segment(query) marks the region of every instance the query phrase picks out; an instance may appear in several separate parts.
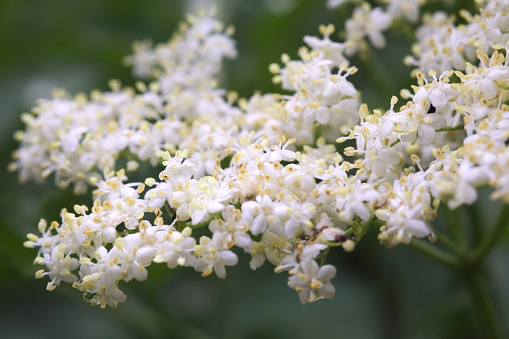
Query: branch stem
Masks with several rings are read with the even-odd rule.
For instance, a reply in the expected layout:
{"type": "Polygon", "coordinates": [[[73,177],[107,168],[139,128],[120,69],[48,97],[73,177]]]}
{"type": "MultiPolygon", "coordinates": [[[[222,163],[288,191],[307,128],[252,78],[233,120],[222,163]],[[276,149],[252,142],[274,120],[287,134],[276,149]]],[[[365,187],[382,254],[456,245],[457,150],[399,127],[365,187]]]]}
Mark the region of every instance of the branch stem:
{"type": "Polygon", "coordinates": [[[500,240],[509,223],[509,205],[504,204],[499,214],[494,226],[485,237],[481,242],[474,252],[473,258],[471,260],[471,265],[476,266],[481,265],[484,260],[491,251],[498,240],[500,240]]]}
{"type": "Polygon", "coordinates": [[[460,251],[454,242],[446,235],[440,231],[433,227],[431,227],[432,231],[436,235],[438,243],[442,244],[445,247],[449,250],[453,252],[457,255],[461,253],[460,251]]]}
{"type": "Polygon", "coordinates": [[[509,206],[504,204],[498,216],[494,226],[490,229],[477,247],[473,252],[473,255],[469,255],[468,246],[460,218],[460,210],[458,209],[449,212],[447,219],[449,229],[454,241],[437,231],[435,231],[438,240],[448,249],[455,253],[453,255],[429,243],[419,239],[412,238],[410,246],[440,264],[455,271],[465,283],[471,300],[473,311],[482,333],[483,338],[504,338],[504,330],[495,306],[495,303],[486,283],[483,278],[483,274],[482,266],[485,260],[503,234],[509,224],[509,206]]]}
{"type": "Polygon", "coordinates": [[[409,245],[414,249],[425,255],[431,259],[449,268],[456,270],[459,265],[458,260],[454,256],[439,248],[434,246],[427,242],[413,237],[409,245]]]}
{"type": "Polygon", "coordinates": [[[493,339],[503,338],[503,330],[497,314],[493,299],[489,292],[489,289],[485,286],[486,284],[481,277],[480,270],[475,270],[464,277],[472,304],[475,316],[482,332],[483,337],[488,338],[495,338],[493,339]]]}
{"type": "Polygon", "coordinates": [[[463,227],[462,222],[461,209],[462,208],[458,207],[452,210],[448,209],[446,211],[447,226],[448,226],[452,239],[456,244],[457,249],[463,252],[466,250],[467,245],[463,227]]]}

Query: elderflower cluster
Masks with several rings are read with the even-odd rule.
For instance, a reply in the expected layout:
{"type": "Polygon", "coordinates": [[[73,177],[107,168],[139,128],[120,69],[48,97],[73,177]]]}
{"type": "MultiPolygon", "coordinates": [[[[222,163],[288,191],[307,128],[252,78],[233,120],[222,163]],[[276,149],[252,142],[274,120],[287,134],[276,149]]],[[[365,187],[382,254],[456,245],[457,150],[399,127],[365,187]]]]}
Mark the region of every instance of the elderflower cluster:
{"type": "Polygon", "coordinates": [[[391,108],[384,113],[376,111],[369,115],[361,109],[364,119],[351,133],[350,137],[356,139],[357,148],[351,147],[346,151],[359,155],[358,161],[368,183],[385,186],[388,200],[386,206],[375,211],[376,217],[386,222],[379,237],[383,242],[390,246],[400,242],[408,243],[411,236],[421,237],[432,233],[428,225],[434,219],[440,201],[447,202],[449,208],[454,209],[463,204],[471,204],[477,200],[476,188],[488,185],[495,188],[491,198],[509,201],[506,174],[502,169],[507,160],[507,141],[509,137],[509,120],[508,106],[504,103],[508,97],[509,68],[504,55],[495,50],[490,58],[478,49],[479,67],[468,64],[466,74],[459,71],[445,72],[438,77],[435,71],[428,72],[433,82],[428,82],[423,73],[416,73],[421,86],[413,86],[414,94],[406,90],[404,94],[413,98],[395,112],[396,96],[391,101],[391,108]],[[454,74],[460,81],[451,84],[450,79],[454,74]],[[458,138],[464,139],[461,143],[455,142],[458,138]]]}
{"type": "MultiPolygon", "coordinates": [[[[296,290],[303,304],[334,296],[335,267],[324,263],[331,246],[352,251],[375,220],[380,226],[379,240],[387,247],[410,242],[413,237],[436,239],[431,226],[441,203],[452,209],[477,201],[477,187],[492,186],[492,198],[509,202],[508,143],[509,133],[509,69],[505,44],[480,33],[474,38],[487,45],[476,51],[479,64],[464,63],[464,67],[414,72],[418,84],[400,94],[408,102],[397,108],[398,98],[392,97],[389,110],[370,110],[348,78],[358,70],[343,56],[360,36],[341,43],[330,40],[335,26],[320,26],[321,37],[304,37],[307,47],[299,49],[299,61],[282,54],[282,65],[270,64],[273,80],[291,94],[256,94],[247,100],[215,87],[222,58],[235,56],[234,43],[218,21],[206,14],[190,18],[169,43],[152,48],[146,43],[135,44],[135,54],[127,58],[138,75],[155,77],[151,84],[137,84],[138,92],[113,84],[112,92],[92,94],[91,99],[61,95],[40,103],[32,115],[23,116],[28,130],[18,134],[21,144],[12,167],[19,170],[22,179],[54,175],[61,187],[72,182],[78,192],[94,185],[92,207],[74,205],[74,213],[62,210],[60,223],[39,221],[39,235],[29,234],[25,246],[39,248],[35,263],[47,267],[36,272],[38,278],[49,276],[48,290],[52,290],[62,282],[72,283],[92,305],[115,307],[127,298],[119,288],[120,281],[146,280],[149,265],[164,263],[171,269],[181,266],[191,267],[205,276],[226,277],[226,266],[237,265],[239,250],[251,254],[250,266],[254,271],[268,261],[277,273],[288,272],[288,286],[296,290]],[[117,158],[123,155],[165,166],[158,176],[136,183],[128,183],[125,170],[114,171],[117,158]]],[[[364,6],[346,24],[347,33],[362,22],[373,45],[383,48],[379,34],[398,16],[415,22],[421,1],[411,1],[402,13],[395,10],[391,1],[387,13],[364,6]]],[[[464,14],[471,22],[505,33],[504,15],[494,16],[494,10],[509,10],[503,1],[485,2],[478,16],[464,14]]],[[[425,32],[432,21],[426,16],[419,32],[425,32]]],[[[430,43],[428,35],[419,36],[419,44],[430,43]]],[[[130,160],[127,170],[137,166],[130,160]]]]}
{"type": "MultiPolygon", "coordinates": [[[[135,171],[139,161],[148,161],[155,167],[158,163],[158,152],[166,149],[175,150],[179,148],[196,149],[204,155],[209,154],[210,143],[207,137],[214,137],[215,133],[228,134],[228,130],[217,131],[207,123],[220,120],[228,126],[234,126],[241,115],[241,109],[232,106],[233,98],[225,98],[224,91],[215,88],[223,57],[231,58],[236,56],[234,42],[230,37],[231,29],[223,30],[222,23],[208,15],[189,17],[169,42],[149,50],[146,42],[135,44],[135,54],[127,59],[134,64],[135,73],[141,76],[154,75],[156,80],[148,84],[137,82],[135,88],[122,88],[118,81],[110,81],[111,92],[94,91],[88,96],[80,94],[73,98],[62,90],[55,91],[53,99],[40,101],[30,114],[22,115],[27,130],[18,132],[16,137],[22,145],[14,154],[15,162],[11,164],[11,169],[19,171],[21,180],[46,178],[53,173],[58,186],[65,187],[73,183],[76,194],[86,192],[91,178],[99,178],[103,169],[119,167],[117,158],[124,156],[131,160],[126,167],[135,171]],[[190,123],[201,124],[206,126],[192,128],[194,134],[189,136],[190,123]]],[[[215,147],[224,148],[224,144],[217,140],[215,147]]]]}
{"type": "Polygon", "coordinates": [[[233,58],[236,52],[229,28],[223,34],[223,24],[209,15],[191,16],[168,43],[151,48],[147,41],[134,44],[135,54],[126,59],[134,65],[134,73],[140,76],[152,76],[156,79],[148,84],[137,82],[135,88],[122,88],[117,81],[110,81],[111,92],[92,92],[89,99],[82,93],[73,98],[62,90],[55,91],[53,99],[40,101],[31,114],[22,115],[27,130],[17,132],[16,137],[22,146],[15,152],[11,170],[19,170],[21,182],[30,179],[40,180],[54,174],[57,183],[62,189],[73,183],[75,193],[85,193],[91,179],[97,180],[104,169],[118,167],[117,158],[125,157],[129,159],[126,165],[128,170],[136,170],[140,161],[148,161],[156,167],[160,151],[189,150],[191,160],[196,164],[199,175],[212,174],[216,159],[223,160],[228,156],[227,150],[234,145],[241,136],[257,139],[266,135],[272,142],[280,135],[290,135],[298,139],[300,145],[313,142],[314,123],[329,124],[328,130],[355,125],[358,121],[359,93],[346,78],[357,70],[353,67],[348,68],[340,50],[335,49],[336,43],[328,39],[335,27],[320,28],[325,38],[305,37],[311,49],[300,50],[301,61],[291,61],[287,55],[283,55],[284,69],[275,64],[271,68],[285,89],[296,92],[293,96],[275,94],[255,95],[249,99],[240,99],[236,107],[237,94],[216,88],[217,79],[223,57],[233,58]]]}
{"type": "MultiPolygon", "coordinates": [[[[349,56],[368,50],[368,41],[373,46],[377,48],[384,48],[386,45],[386,40],[383,34],[396,20],[404,20],[410,23],[414,23],[418,21],[420,13],[420,8],[427,0],[384,0],[383,6],[372,7],[369,3],[362,1],[354,8],[352,16],[346,21],[345,26],[346,40],[344,44],[346,54],[349,56]]],[[[332,9],[339,7],[349,0],[327,0],[327,6],[332,9]]]]}
{"type": "Polygon", "coordinates": [[[507,49],[509,37],[509,16],[507,12],[508,1],[502,0],[480,0],[482,6],[479,13],[474,15],[465,10],[461,10],[460,14],[467,23],[455,26],[454,22],[455,18],[441,11],[425,15],[423,19],[424,24],[416,31],[417,41],[412,48],[413,56],[406,57],[405,62],[409,65],[417,66],[422,72],[426,73],[430,70],[434,70],[439,73],[455,70],[464,71],[468,62],[475,61],[477,49],[487,54],[495,46],[500,49],[507,49]]]}

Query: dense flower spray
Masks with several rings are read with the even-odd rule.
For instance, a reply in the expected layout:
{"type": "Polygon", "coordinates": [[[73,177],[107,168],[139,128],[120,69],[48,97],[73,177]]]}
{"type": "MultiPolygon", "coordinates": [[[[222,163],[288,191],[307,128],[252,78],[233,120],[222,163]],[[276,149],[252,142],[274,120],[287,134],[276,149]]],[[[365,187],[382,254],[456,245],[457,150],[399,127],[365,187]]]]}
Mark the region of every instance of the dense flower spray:
{"type": "MultiPolygon", "coordinates": [[[[388,110],[370,110],[349,78],[358,71],[346,58],[371,47],[385,47],[384,32],[394,20],[419,21],[421,1],[390,1],[383,7],[358,6],[345,24],[345,42],[331,41],[335,26],[320,26],[321,37],[306,36],[297,61],[283,53],[280,64],[269,65],[274,79],[288,94],[256,94],[246,99],[216,87],[223,59],[237,56],[230,26],[226,28],[208,12],[188,17],[170,41],[153,47],[147,41],[134,44],[134,54],[126,58],[138,76],[151,81],[137,82],[134,90],[112,80],[111,91],[73,97],[63,91],[56,91],[52,100],[41,100],[31,114],[22,115],[27,129],[16,134],[20,144],[11,166],[23,180],[44,178],[53,175],[59,187],[73,186],[76,193],[82,193],[93,187],[94,202],[89,206],[75,205],[74,211],[62,210],[60,222],[39,221],[39,235],[29,234],[25,246],[39,249],[35,263],[43,267],[35,277],[49,276],[48,291],[63,282],[72,283],[92,305],[115,307],[127,298],[119,287],[119,281],[146,280],[151,263],[166,263],[169,269],[188,265],[205,276],[226,277],[226,267],[238,264],[237,250],[251,254],[250,268],[257,269],[267,261],[279,272],[288,272],[288,286],[296,290],[303,304],[334,296],[335,267],[323,263],[332,246],[352,251],[371,225],[379,227],[378,239],[387,247],[411,243],[413,238],[438,239],[432,225],[441,204],[452,210],[478,200],[477,187],[492,187],[491,199],[509,202],[509,152],[507,146],[509,135],[509,68],[507,64],[509,5],[506,1],[481,1],[479,14],[461,11],[466,23],[458,26],[443,11],[424,15],[412,53],[404,62],[415,67],[416,85],[401,91],[400,97],[407,101],[398,107],[398,97],[392,96],[388,110]],[[142,182],[128,182],[126,172],[135,171],[142,160],[157,166],[161,160],[164,167],[157,178],[147,178],[142,182]]],[[[343,1],[329,1],[329,7],[339,6],[343,1]]]]}

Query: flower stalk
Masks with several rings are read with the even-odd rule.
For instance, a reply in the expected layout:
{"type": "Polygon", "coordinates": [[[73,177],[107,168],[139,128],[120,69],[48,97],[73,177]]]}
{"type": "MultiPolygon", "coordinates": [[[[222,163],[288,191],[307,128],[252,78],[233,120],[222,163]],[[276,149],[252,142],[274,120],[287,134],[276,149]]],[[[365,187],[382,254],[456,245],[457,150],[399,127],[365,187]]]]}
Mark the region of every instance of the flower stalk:
{"type": "Polygon", "coordinates": [[[469,250],[463,240],[463,232],[459,232],[459,219],[453,217],[449,218],[449,223],[455,223],[450,228],[459,237],[460,243],[452,243],[448,238],[438,233],[437,236],[438,240],[454,253],[450,254],[430,244],[418,239],[412,239],[411,247],[431,259],[455,272],[465,284],[472,304],[472,309],[474,313],[480,329],[486,338],[504,338],[504,331],[499,313],[496,309],[494,301],[494,297],[490,292],[483,267],[484,262],[504,233],[507,229],[509,218],[509,207],[505,203],[501,209],[494,225],[489,229],[480,243],[475,249],[469,250]]]}

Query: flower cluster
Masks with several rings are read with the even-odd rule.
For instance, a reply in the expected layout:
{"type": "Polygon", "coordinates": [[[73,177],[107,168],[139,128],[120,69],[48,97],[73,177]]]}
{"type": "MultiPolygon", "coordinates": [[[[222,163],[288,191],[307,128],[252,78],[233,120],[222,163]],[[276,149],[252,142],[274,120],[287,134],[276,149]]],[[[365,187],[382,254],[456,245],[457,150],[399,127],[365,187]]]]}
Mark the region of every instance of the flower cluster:
{"type": "MultiPolygon", "coordinates": [[[[275,81],[292,94],[256,94],[248,99],[237,99],[235,94],[215,88],[222,58],[235,56],[234,43],[218,21],[207,15],[189,18],[171,42],[152,48],[146,43],[135,44],[135,54],[128,58],[138,76],[155,78],[148,85],[137,83],[138,93],[114,83],[110,93],[93,93],[89,99],[58,94],[54,99],[41,102],[32,115],[23,116],[28,129],[19,135],[21,142],[13,168],[19,169],[21,178],[44,177],[54,172],[61,187],[73,182],[78,192],[95,185],[93,207],[76,205],[73,213],[63,210],[61,223],[39,222],[40,236],[29,234],[26,246],[39,248],[35,263],[47,267],[37,272],[36,277],[50,276],[49,291],[63,281],[74,285],[92,305],[115,306],[126,298],[119,288],[119,281],[145,280],[151,263],[165,263],[170,269],[186,265],[207,276],[213,273],[220,278],[226,278],[226,267],[238,264],[237,250],[251,253],[250,267],[255,270],[269,260],[277,272],[289,273],[288,286],[297,291],[302,304],[334,296],[333,280],[337,268],[323,263],[331,246],[351,252],[375,219],[380,223],[379,241],[387,247],[410,242],[412,237],[435,239],[431,225],[442,202],[452,209],[477,201],[477,187],[492,186],[492,198],[509,202],[509,176],[505,168],[509,160],[507,145],[509,134],[509,72],[502,35],[493,32],[506,32],[504,16],[493,14],[500,9],[509,10],[501,1],[486,2],[479,16],[467,15],[470,23],[484,26],[477,36],[464,44],[477,49],[478,65],[465,63],[466,67],[451,68],[414,72],[418,81],[412,92],[403,89],[401,96],[410,101],[396,109],[397,97],[392,97],[388,111],[369,110],[348,77],[357,71],[343,55],[366,48],[363,36],[367,36],[377,48],[384,44],[381,34],[395,17],[417,21],[419,0],[400,8],[399,1],[391,1],[386,12],[364,6],[354,11],[353,18],[346,23],[347,42],[332,42],[333,25],[319,27],[322,38],[306,36],[297,61],[284,54],[282,64],[269,65],[275,81]],[[112,171],[119,156],[124,155],[156,164],[163,159],[158,179],[149,178],[139,183],[126,183],[125,170],[112,171]]],[[[425,17],[421,33],[438,27],[437,19],[425,17]]],[[[418,34],[420,44],[430,44],[429,33],[418,34]]],[[[126,169],[135,169],[137,162],[130,160],[126,169]]],[[[420,68],[427,69],[430,62],[417,63],[420,68]]],[[[421,60],[427,54],[422,46],[421,60]]]]}
{"type": "Polygon", "coordinates": [[[31,114],[22,115],[27,129],[16,134],[22,145],[14,155],[15,161],[10,167],[19,170],[22,182],[31,178],[39,179],[54,174],[57,183],[61,188],[73,183],[76,194],[86,192],[91,178],[99,178],[102,171],[107,168],[118,168],[117,159],[124,157],[130,160],[126,165],[128,170],[136,170],[140,161],[149,161],[154,166],[158,164],[158,152],[163,149],[175,150],[181,148],[197,149],[205,157],[213,153],[208,144],[224,149],[221,137],[213,143],[206,141],[216,134],[228,134],[228,130],[218,131],[221,127],[208,126],[210,121],[220,121],[229,126],[237,125],[242,111],[232,105],[233,98],[225,98],[223,90],[216,89],[217,77],[223,58],[236,56],[235,44],[230,36],[232,29],[224,31],[221,22],[209,16],[189,16],[187,24],[182,24],[179,31],[169,42],[150,49],[147,42],[134,44],[135,54],[127,58],[134,66],[135,73],[141,76],[155,75],[156,80],[148,84],[138,82],[135,88],[122,88],[118,81],[110,81],[111,92],[94,91],[88,96],[81,94],[73,97],[61,90],[55,91],[53,99],[40,101],[31,114]],[[193,135],[189,135],[191,123],[196,125],[205,122],[201,128],[193,126],[193,135]]]}
{"type": "Polygon", "coordinates": [[[509,29],[509,17],[507,13],[507,1],[501,0],[495,0],[489,1],[483,0],[478,2],[483,5],[479,14],[474,15],[465,10],[459,13],[468,23],[456,26],[453,17],[441,11],[425,15],[423,19],[423,25],[416,31],[417,41],[412,48],[414,56],[410,56],[404,61],[410,65],[417,66],[422,72],[426,73],[430,70],[434,70],[439,73],[446,72],[453,69],[463,71],[467,67],[467,63],[475,61],[477,49],[487,54],[495,46],[500,49],[508,49],[509,29]]]}
{"type": "MultiPolygon", "coordinates": [[[[385,0],[383,2],[386,8],[379,6],[372,8],[369,3],[362,1],[359,5],[354,8],[351,18],[346,21],[345,26],[346,40],[344,44],[345,51],[347,55],[351,56],[359,52],[365,51],[369,49],[368,41],[373,46],[377,48],[384,48],[386,45],[386,40],[383,34],[393,23],[399,20],[404,20],[411,23],[415,23],[419,20],[420,8],[427,0],[385,0]]],[[[349,0],[328,0],[327,4],[329,8],[337,8],[349,0]]]]}

